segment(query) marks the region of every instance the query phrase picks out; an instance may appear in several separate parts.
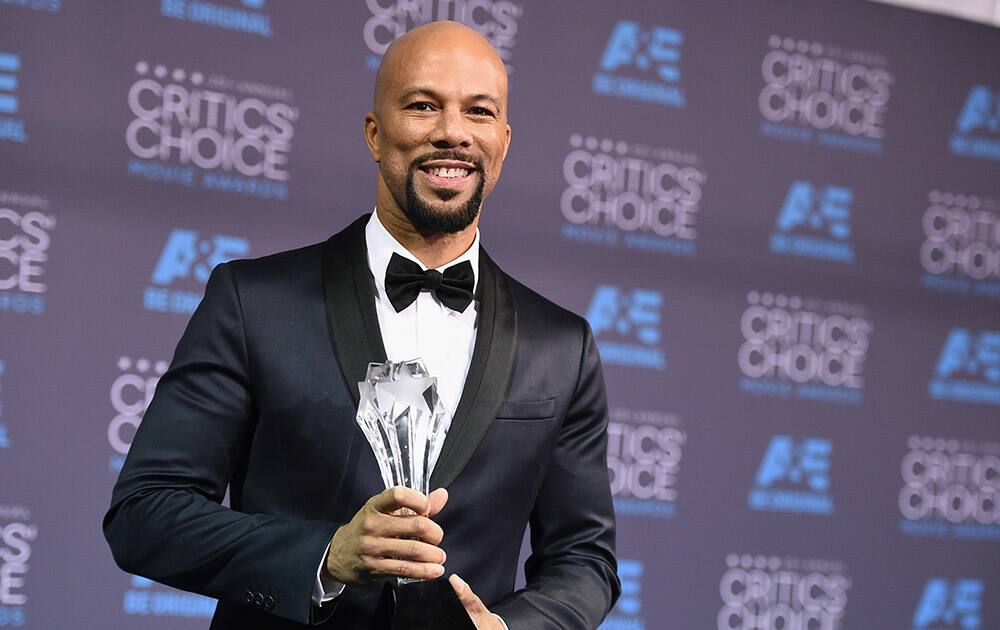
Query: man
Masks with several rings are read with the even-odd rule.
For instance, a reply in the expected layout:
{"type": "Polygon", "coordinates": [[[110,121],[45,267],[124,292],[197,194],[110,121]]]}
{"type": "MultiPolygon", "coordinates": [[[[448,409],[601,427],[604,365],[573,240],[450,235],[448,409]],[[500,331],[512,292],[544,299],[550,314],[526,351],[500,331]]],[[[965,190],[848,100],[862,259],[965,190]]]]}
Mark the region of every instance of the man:
{"type": "Polygon", "coordinates": [[[377,77],[373,110],[365,117],[364,134],[378,168],[376,211],[320,244],[263,258],[218,266],[145,415],[114,491],[104,528],[117,563],[127,571],[220,599],[212,628],[294,628],[306,623],[341,629],[390,627],[396,577],[438,578],[448,572],[456,593],[479,629],[596,628],[619,594],[614,555],[614,524],[605,459],[607,410],[598,354],[586,321],[552,304],[505,275],[479,247],[478,219],[482,201],[494,189],[508,147],[507,80],[503,65],[487,41],[468,27],[443,21],[413,29],[388,49],[377,77]],[[451,423],[430,483],[438,489],[426,496],[403,488],[384,490],[372,451],[355,421],[359,386],[369,362],[407,359],[420,356],[435,377],[451,423]],[[530,522],[532,554],[525,567],[527,587],[513,592],[521,537],[530,522]],[[232,510],[220,506],[228,486],[232,510]]]}

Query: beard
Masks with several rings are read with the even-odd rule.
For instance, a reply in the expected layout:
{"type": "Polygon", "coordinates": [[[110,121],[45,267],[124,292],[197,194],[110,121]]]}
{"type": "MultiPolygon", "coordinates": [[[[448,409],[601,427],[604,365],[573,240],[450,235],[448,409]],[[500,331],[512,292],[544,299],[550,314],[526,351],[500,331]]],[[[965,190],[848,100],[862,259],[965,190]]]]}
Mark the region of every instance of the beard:
{"type": "MultiPolygon", "coordinates": [[[[437,234],[451,234],[459,232],[469,227],[478,215],[483,199],[485,176],[481,164],[476,164],[477,182],[475,188],[467,201],[456,208],[448,209],[441,204],[429,203],[420,198],[415,190],[414,175],[419,164],[430,159],[446,159],[436,154],[418,161],[409,172],[406,183],[406,202],[401,208],[415,229],[425,236],[437,234]]],[[[460,193],[455,192],[448,197],[445,202],[460,193]]]]}

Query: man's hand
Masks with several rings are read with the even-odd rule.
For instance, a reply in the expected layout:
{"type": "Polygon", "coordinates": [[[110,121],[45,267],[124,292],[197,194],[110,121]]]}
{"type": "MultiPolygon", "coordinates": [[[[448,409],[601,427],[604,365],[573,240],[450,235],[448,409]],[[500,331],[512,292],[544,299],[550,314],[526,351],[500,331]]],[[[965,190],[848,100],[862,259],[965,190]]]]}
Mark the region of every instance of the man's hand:
{"type": "Polygon", "coordinates": [[[414,490],[402,487],[392,487],[369,499],[348,524],[339,528],[332,538],[324,568],[334,580],[351,585],[365,584],[385,576],[427,579],[439,578],[444,572],[445,552],[437,546],[443,538],[443,529],[430,519],[442,510],[448,498],[446,489],[438,489],[426,496],[414,490]]]}
{"type": "Polygon", "coordinates": [[[449,576],[449,581],[473,622],[477,630],[508,630],[498,616],[492,613],[488,609],[465,581],[456,574],[449,576]]]}

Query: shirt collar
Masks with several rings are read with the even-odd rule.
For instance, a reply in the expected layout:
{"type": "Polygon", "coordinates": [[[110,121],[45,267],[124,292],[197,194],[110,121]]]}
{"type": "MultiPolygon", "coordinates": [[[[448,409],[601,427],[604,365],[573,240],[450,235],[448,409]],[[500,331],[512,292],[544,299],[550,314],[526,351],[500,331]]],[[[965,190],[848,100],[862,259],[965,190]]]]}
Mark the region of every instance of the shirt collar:
{"type": "MultiPolygon", "coordinates": [[[[368,257],[368,263],[376,285],[379,300],[387,299],[384,285],[387,266],[393,253],[397,254],[418,264],[423,271],[429,269],[394,238],[386,229],[378,217],[377,207],[372,213],[365,229],[365,234],[368,257]]],[[[474,291],[478,286],[480,233],[477,227],[474,240],[470,247],[462,254],[453,260],[435,269],[442,272],[448,268],[468,260],[472,267],[474,278],[474,291]]]]}

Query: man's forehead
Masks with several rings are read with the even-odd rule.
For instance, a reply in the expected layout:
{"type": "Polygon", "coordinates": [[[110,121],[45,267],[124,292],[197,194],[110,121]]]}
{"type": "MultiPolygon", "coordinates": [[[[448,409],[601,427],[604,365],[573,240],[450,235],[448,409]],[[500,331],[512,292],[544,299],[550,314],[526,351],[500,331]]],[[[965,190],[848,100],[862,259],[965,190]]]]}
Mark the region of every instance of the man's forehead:
{"type": "Polygon", "coordinates": [[[469,27],[452,22],[436,22],[413,29],[394,42],[385,53],[376,81],[376,100],[380,93],[399,95],[417,87],[435,85],[442,87],[460,85],[465,93],[489,93],[498,100],[506,97],[506,72],[503,64],[495,50],[483,36],[469,27]]]}

